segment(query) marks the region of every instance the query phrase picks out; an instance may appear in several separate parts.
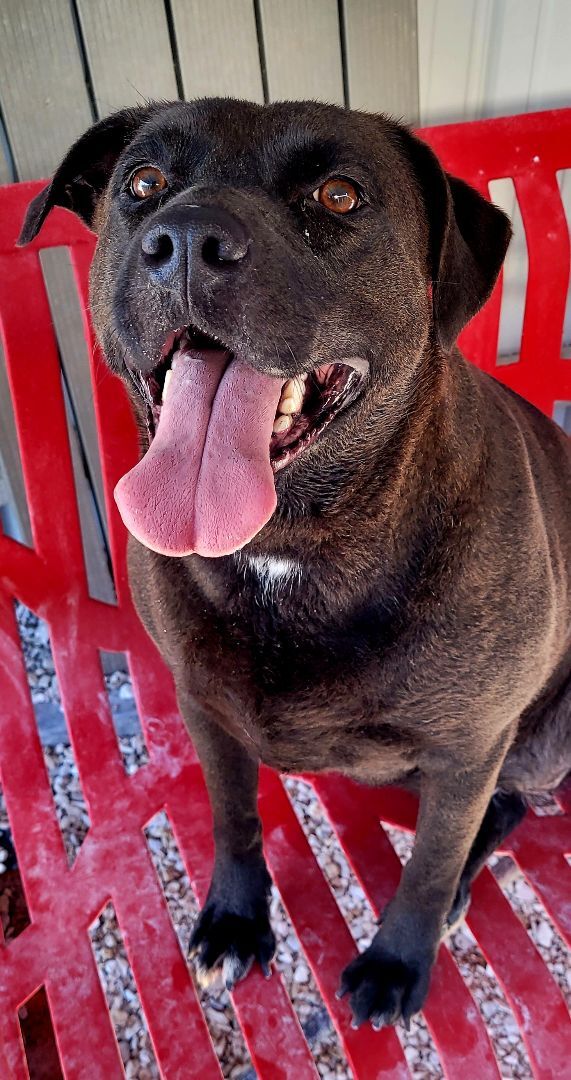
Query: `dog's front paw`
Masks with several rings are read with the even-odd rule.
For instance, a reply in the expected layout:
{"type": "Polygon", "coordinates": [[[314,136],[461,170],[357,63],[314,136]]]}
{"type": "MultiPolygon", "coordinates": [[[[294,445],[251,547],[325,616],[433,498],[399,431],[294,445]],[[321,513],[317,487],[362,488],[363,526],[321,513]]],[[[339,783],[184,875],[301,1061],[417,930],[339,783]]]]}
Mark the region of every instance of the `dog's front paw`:
{"type": "Polygon", "coordinates": [[[243,915],[229,910],[214,900],[208,900],[199,916],[190,940],[189,954],[194,964],[197,980],[203,988],[213,988],[225,986],[230,989],[249,972],[254,960],[258,961],[266,977],[270,976],[270,963],[275,951],[275,940],[269,921],[267,911],[262,908],[254,913],[243,915]]]}
{"type": "Polygon", "coordinates": [[[382,945],[374,943],[362,954],[354,959],[342,973],[339,997],[349,994],[355,1028],[369,1019],[375,1029],[394,1024],[401,1018],[408,1030],[411,1017],[420,1010],[428,992],[432,962],[430,958],[420,958],[414,962],[406,961],[392,954],[382,945]]]}

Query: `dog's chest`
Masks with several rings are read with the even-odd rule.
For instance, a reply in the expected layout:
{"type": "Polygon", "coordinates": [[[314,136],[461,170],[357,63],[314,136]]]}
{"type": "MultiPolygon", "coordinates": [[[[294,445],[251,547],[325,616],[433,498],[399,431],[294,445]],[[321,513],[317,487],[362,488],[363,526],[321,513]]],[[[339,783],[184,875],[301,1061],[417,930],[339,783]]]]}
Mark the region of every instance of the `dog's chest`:
{"type": "MultiPolygon", "coordinates": [[[[302,564],[291,559],[266,557],[240,558],[225,604],[218,592],[215,605],[200,603],[196,594],[187,599],[182,628],[178,606],[167,636],[177,653],[167,658],[192,698],[225,718],[225,725],[267,763],[284,770],[344,769],[367,777],[360,764],[382,745],[387,777],[394,777],[409,769],[410,741],[401,733],[397,735],[386,718],[380,722],[381,704],[384,712],[392,694],[387,666],[382,674],[381,659],[395,627],[378,607],[335,621],[326,619],[302,564]]],[[[381,779],[377,762],[374,779],[381,779]]]]}

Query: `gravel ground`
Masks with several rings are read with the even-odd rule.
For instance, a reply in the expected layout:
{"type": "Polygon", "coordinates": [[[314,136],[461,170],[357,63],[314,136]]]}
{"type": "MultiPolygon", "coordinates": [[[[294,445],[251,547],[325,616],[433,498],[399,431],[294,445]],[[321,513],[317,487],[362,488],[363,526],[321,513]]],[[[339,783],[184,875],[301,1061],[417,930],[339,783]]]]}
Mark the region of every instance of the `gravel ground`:
{"type": "MultiPolygon", "coordinates": [[[[127,1077],[148,1080],[160,1076],[113,908],[108,904],[91,929],[92,942],[112,1016],[127,1077]]],[[[324,1080],[350,1080],[351,1075],[296,936],[274,890],[271,903],[272,922],[278,942],[276,960],[324,1080]]],[[[308,783],[288,778],[285,786],[315,855],[327,879],[360,950],[368,945],[375,931],[374,916],[308,783]]],[[[498,983],[468,929],[462,926],[449,940],[452,952],[488,1026],[504,1077],[528,1078],[532,1076],[518,1028],[498,983]]],[[[495,859],[495,871],[505,892],[567,998],[571,1002],[571,973],[568,953],[535,895],[509,859],[495,859]]],[[[146,829],[147,839],[181,946],[185,954],[197,906],[166,815],[158,814],[146,829]]],[[[70,863],[74,858],[90,825],[71,749],[63,744],[43,749],[70,863]]],[[[255,1075],[227,993],[216,995],[201,991],[200,998],[225,1077],[235,1080],[255,1080],[255,1075]]],[[[17,609],[33,701],[60,701],[46,629],[27,609],[17,609]]],[[[422,1017],[416,1019],[409,1034],[398,1031],[415,1080],[444,1076],[432,1040],[422,1017]]],[[[127,772],[133,772],[148,759],[142,738],[138,735],[119,740],[127,772]]],[[[105,677],[112,706],[132,696],[128,676],[122,671],[105,677]]],[[[386,830],[403,863],[411,854],[411,837],[398,829],[386,830]]],[[[6,897],[2,898],[0,877],[0,916],[8,934],[6,897]]],[[[8,824],[0,792],[0,831],[8,824]]],[[[554,803],[542,799],[541,813],[555,812],[554,803]]],[[[8,858],[0,842],[0,875],[8,858]]]]}

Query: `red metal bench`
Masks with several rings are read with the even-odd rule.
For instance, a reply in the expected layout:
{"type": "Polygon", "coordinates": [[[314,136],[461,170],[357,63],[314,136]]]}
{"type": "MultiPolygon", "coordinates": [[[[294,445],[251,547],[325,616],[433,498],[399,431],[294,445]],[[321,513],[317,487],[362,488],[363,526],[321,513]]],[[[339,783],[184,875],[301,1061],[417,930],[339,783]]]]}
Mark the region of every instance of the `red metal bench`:
{"type": "MultiPolygon", "coordinates": [[[[111,495],[116,482],[136,458],[136,438],[126,396],[115,378],[103,373],[87,316],[87,279],[94,238],[67,211],[54,212],[35,243],[20,251],[14,245],[27,204],[41,185],[31,182],[0,190],[0,320],[18,431],[34,540],[33,550],[0,536],[0,775],[31,921],[15,940],[0,944],[0,1077],[28,1077],[17,1009],[44,985],[66,1078],[120,1078],[124,1071],[86,928],[112,897],[162,1075],[169,1080],[220,1077],[220,1068],[149,854],[142,829],[158,810],[166,808],[195,893],[205,899],[211,858],[210,816],[200,769],[176,708],[171,680],[138,622],[130,599],[125,566],[125,534],[111,495]],[[38,254],[41,247],[69,246],[93,359],[91,371],[118,601],[116,608],[89,598],[55,339],[38,254]],[[71,871],[68,867],[34,717],[14,613],[15,597],[48,622],[63,704],[92,824],[71,871]],[[99,649],[127,653],[150,760],[132,776],[125,775],[102,680],[99,649]]],[[[530,269],[519,362],[496,367],[501,282],[486,308],[464,334],[463,347],[469,357],[552,415],[555,402],[571,402],[571,360],[562,359],[561,339],[569,271],[569,236],[555,173],[571,166],[571,109],[424,131],[448,169],[486,192],[489,179],[513,176],[526,230],[530,269]]],[[[269,866],[356,1078],[411,1076],[397,1032],[351,1029],[348,1005],[334,998],[340,972],[356,947],[277,776],[265,769],[260,796],[269,866]]],[[[468,922],[514,1013],[536,1078],[570,1076],[571,1026],[561,992],[491,873],[485,869],[476,883],[468,922]]],[[[351,866],[375,909],[381,908],[396,886],[401,865],[379,822],[414,828],[414,802],[396,790],[365,790],[332,776],[313,781],[351,866]]],[[[258,1076],[267,1080],[304,1080],[319,1075],[279,973],[267,982],[255,970],[233,995],[235,1009],[258,1076]]],[[[484,1079],[501,1075],[485,1024],[447,948],[442,946],[425,1015],[447,1077],[484,1079]]],[[[563,938],[571,939],[570,879],[571,823],[569,816],[539,817],[531,812],[506,845],[563,938]]]]}

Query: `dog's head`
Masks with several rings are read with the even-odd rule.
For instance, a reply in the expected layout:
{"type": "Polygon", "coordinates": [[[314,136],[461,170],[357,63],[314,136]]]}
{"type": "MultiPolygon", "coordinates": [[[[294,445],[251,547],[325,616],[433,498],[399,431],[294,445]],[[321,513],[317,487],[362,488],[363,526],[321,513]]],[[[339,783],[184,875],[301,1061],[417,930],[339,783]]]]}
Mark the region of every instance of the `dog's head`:
{"type": "Polygon", "coordinates": [[[94,323],[107,361],[125,380],[148,429],[150,445],[140,464],[119,483],[116,497],[127,527],[147,545],[166,554],[225,554],[241,547],[260,531],[276,508],[276,492],[303,488],[305,476],[324,470],[339,477],[344,456],[370,430],[372,444],[395,402],[408,400],[428,348],[436,355],[450,351],[460,330],[490,295],[511,235],[507,217],[464,183],[445,174],[431,151],[405,128],[384,118],[312,103],[281,103],[265,106],[215,98],[191,103],[155,104],[123,111],[97,124],[73,146],[48,187],[30,204],[20,242],[31,241],[54,204],[72,208],[99,236],[90,285],[94,323]]]}

